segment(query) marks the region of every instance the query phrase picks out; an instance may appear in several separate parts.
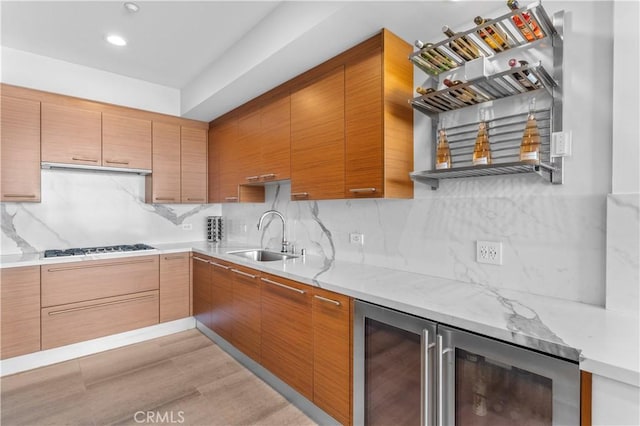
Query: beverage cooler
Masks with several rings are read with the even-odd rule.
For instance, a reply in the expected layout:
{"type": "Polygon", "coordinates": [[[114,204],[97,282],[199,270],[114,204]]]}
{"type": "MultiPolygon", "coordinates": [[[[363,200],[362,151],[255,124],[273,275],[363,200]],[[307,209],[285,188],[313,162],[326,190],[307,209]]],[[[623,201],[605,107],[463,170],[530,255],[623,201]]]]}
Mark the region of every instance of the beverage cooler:
{"type": "Polygon", "coordinates": [[[557,358],[453,328],[424,319],[357,300],[355,305],[354,326],[354,424],[359,425],[506,425],[578,425],[580,420],[579,368],[576,363],[557,358]]]}

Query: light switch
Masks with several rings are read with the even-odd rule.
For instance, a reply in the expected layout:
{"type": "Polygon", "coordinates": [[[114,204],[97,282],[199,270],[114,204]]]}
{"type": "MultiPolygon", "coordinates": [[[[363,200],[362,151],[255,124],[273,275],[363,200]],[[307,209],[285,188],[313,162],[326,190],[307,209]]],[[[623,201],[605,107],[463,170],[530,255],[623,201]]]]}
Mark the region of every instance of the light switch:
{"type": "Polygon", "coordinates": [[[572,150],[572,136],[571,131],[566,131],[564,132],[553,132],[551,139],[551,157],[567,157],[571,156],[572,150]]]}

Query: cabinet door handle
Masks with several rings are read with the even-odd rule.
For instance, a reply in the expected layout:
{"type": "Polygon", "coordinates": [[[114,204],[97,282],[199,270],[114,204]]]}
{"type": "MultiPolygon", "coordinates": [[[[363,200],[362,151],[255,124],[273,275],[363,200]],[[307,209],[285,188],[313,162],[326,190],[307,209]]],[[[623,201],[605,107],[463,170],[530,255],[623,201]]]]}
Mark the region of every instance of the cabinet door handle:
{"type": "Polygon", "coordinates": [[[256,275],[251,274],[241,271],[232,268],[231,271],[237,274],[248,277],[248,278],[255,279],[256,277],[256,275]]]}
{"type": "Polygon", "coordinates": [[[261,178],[264,180],[270,180],[275,178],[276,176],[276,174],[274,173],[267,173],[269,174],[260,175],[260,179],[261,178]]]}
{"type": "Polygon", "coordinates": [[[320,296],[316,295],[314,295],[314,299],[315,298],[325,302],[331,303],[337,306],[341,306],[341,303],[338,301],[320,296]]]}
{"type": "Polygon", "coordinates": [[[303,290],[299,289],[276,282],[266,278],[261,278],[262,281],[267,283],[273,285],[296,292],[300,294],[304,294],[307,293],[303,290]]]}
{"type": "Polygon", "coordinates": [[[97,268],[114,266],[118,266],[134,264],[143,263],[149,263],[154,262],[154,259],[144,259],[146,260],[129,261],[106,263],[102,263],[94,265],[82,265],[72,266],[66,267],[52,268],[47,269],[47,272],[58,272],[70,270],[82,269],[97,268]]]}
{"type": "Polygon", "coordinates": [[[104,306],[108,306],[127,303],[148,299],[155,298],[158,296],[154,295],[145,295],[142,296],[115,301],[106,302],[85,306],[54,311],[49,312],[48,315],[51,316],[57,315],[79,311],[85,310],[92,309],[104,306]]]}
{"type": "Polygon", "coordinates": [[[187,198],[187,201],[204,201],[204,198],[187,198]]]}
{"type": "Polygon", "coordinates": [[[129,161],[121,161],[109,160],[105,160],[106,163],[115,164],[125,165],[129,165],[129,161]]]}
{"type": "Polygon", "coordinates": [[[193,256],[193,259],[196,260],[207,263],[209,263],[209,261],[205,259],[197,257],[198,256],[193,256]]]}
{"type": "Polygon", "coordinates": [[[233,202],[237,202],[238,201],[238,197],[225,197],[225,201],[233,202]]]}
{"type": "Polygon", "coordinates": [[[376,192],[376,188],[375,187],[371,187],[369,188],[353,188],[348,190],[352,193],[374,193],[376,192]]]}
{"type": "Polygon", "coordinates": [[[175,255],[173,256],[165,256],[164,259],[167,260],[174,260],[185,259],[185,255],[175,255]]]}
{"type": "Polygon", "coordinates": [[[32,194],[4,194],[4,197],[11,198],[36,198],[36,195],[32,194]]]}
{"type": "Polygon", "coordinates": [[[232,269],[228,266],[224,265],[214,262],[210,261],[209,263],[214,266],[227,270],[232,269]]]}
{"type": "Polygon", "coordinates": [[[158,201],[175,201],[175,198],[173,197],[165,197],[167,198],[161,197],[156,197],[155,200],[158,201]]]}
{"type": "Polygon", "coordinates": [[[256,175],[254,176],[245,177],[247,178],[245,179],[249,182],[254,182],[258,181],[260,177],[256,175]]]}
{"type": "Polygon", "coordinates": [[[72,160],[77,161],[81,161],[96,162],[97,164],[98,160],[96,159],[87,158],[77,157],[72,157],[72,160]]]}
{"type": "Polygon", "coordinates": [[[296,193],[291,193],[291,196],[295,198],[306,198],[310,195],[309,194],[308,192],[300,192],[296,193]]]}

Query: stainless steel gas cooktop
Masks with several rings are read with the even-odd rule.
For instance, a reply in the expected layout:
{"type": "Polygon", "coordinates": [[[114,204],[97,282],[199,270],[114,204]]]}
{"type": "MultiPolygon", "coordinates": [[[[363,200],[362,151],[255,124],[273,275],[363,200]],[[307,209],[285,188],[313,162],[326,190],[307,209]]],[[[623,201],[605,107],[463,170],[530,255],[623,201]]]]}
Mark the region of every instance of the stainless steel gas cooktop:
{"type": "Polygon", "coordinates": [[[110,253],[127,252],[149,250],[153,250],[154,247],[144,244],[134,244],[132,245],[121,245],[107,246],[83,248],[73,248],[62,250],[55,249],[53,250],[46,250],[44,254],[44,258],[53,257],[75,256],[84,255],[89,255],[110,253]]]}

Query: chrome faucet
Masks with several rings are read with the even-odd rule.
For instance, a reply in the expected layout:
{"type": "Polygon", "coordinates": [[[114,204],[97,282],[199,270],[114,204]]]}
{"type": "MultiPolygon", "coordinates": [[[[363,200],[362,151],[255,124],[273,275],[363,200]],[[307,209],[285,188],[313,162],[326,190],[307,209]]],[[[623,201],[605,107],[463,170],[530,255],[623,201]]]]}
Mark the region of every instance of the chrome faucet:
{"type": "Polygon", "coordinates": [[[279,212],[275,210],[269,210],[264,212],[260,218],[257,226],[258,230],[262,230],[263,221],[267,215],[273,214],[279,217],[282,221],[282,232],[281,253],[287,253],[289,243],[286,239],[286,234],[285,227],[286,229],[285,219],[283,215],[279,212]]]}

